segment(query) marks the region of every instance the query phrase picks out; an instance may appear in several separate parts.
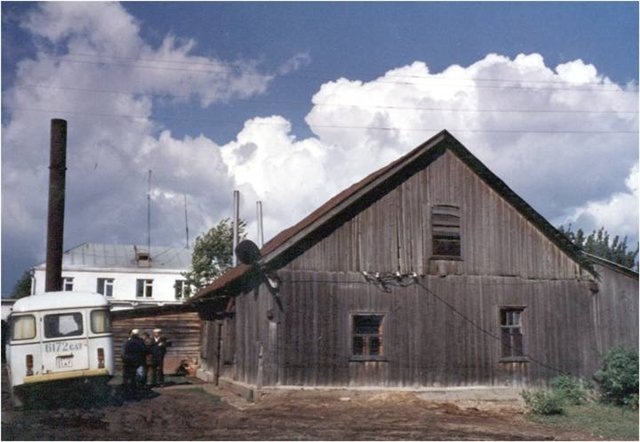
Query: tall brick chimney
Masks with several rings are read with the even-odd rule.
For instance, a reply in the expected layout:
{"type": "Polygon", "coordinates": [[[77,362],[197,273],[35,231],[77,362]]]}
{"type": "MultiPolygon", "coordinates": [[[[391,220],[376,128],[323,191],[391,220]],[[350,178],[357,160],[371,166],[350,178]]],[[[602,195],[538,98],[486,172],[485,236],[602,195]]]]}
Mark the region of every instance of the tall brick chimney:
{"type": "Polygon", "coordinates": [[[66,164],[67,130],[67,121],[60,119],[51,119],[50,149],[50,167],[47,234],[46,268],[45,291],[62,291],[62,270],[64,223],[66,164]]]}

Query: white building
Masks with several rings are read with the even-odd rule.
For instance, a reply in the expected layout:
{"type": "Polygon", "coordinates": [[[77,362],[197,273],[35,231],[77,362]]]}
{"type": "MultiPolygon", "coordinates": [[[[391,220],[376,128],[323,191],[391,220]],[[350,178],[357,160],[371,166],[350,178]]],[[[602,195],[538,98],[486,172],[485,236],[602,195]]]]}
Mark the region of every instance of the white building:
{"type": "MultiPolygon", "coordinates": [[[[184,299],[186,283],[181,273],[190,270],[192,249],[151,246],[150,252],[147,247],[131,245],[119,245],[86,243],[66,251],[63,255],[62,271],[64,291],[90,291],[102,294],[109,299],[114,309],[132,308],[153,305],[179,304],[184,299]]],[[[32,294],[45,293],[45,280],[46,262],[32,268],[32,294]]]]}

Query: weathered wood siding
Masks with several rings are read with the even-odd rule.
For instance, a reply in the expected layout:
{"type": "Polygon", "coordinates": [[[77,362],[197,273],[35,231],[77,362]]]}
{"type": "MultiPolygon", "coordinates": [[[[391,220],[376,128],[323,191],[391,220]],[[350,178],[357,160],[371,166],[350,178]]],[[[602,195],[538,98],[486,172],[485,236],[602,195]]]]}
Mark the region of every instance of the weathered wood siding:
{"type": "Polygon", "coordinates": [[[587,282],[571,281],[553,281],[545,282],[515,278],[466,276],[426,277],[419,281],[437,296],[417,285],[393,289],[389,294],[364,281],[361,275],[352,273],[280,272],[285,310],[281,323],[282,337],[279,342],[281,372],[277,383],[288,385],[324,385],[345,386],[352,385],[417,386],[501,385],[543,382],[563,371],[586,377],[593,372],[597,360],[591,316],[592,295],[587,282]],[[385,362],[352,362],[350,315],[354,313],[379,313],[385,315],[383,341],[385,362]],[[499,310],[501,306],[524,306],[523,325],[525,352],[530,358],[528,362],[509,363],[500,361],[500,327],[499,310]],[[464,318],[437,297],[454,307],[464,318]]]}
{"type": "MultiPolygon", "coordinates": [[[[596,293],[585,271],[452,153],[446,152],[427,167],[384,195],[277,272],[282,281],[280,291],[285,311],[280,313],[265,287],[236,297],[235,318],[224,321],[222,358],[227,361],[221,375],[252,385],[345,386],[432,386],[542,384],[563,371],[587,378],[597,369],[603,353],[615,345],[638,342],[638,282],[600,269],[604,276],[596,293]],[[461,217],[461,261],[432,260],[431,208],[438,203],[459,206],[461,217]],[[352,361],[351,314],[384,314],[383,333],[384,361],[352,361]],[[523,307],[522,322],[526,362],[506,362],[500,359],[500,307],[523,307]],[[386,293],[365,279],[360,272],[415,272],[422,287],[413,285],[386,293]],[[626,335],[630,323],[637,327],[626,335]]],[[[218,336],[211,330],[207,339],[218,336]]]]}
{"type": "Polygon", "coordinates": [[[165,367],[173,369],[180,360],[185,359],[199,361],[200,357],[201,332],[202,322],[196,312],[158,312],[151,314],[138,311],[117,311],[112,313],[114,340],[114,353],[117,373],[121,373],[122,367],[121,351],[131,329],[137,328],[142,332],[150,332],[155,328],[161,328],[165,337],[172,342],[172,346],[168,348],[165,358],[165,367]]]}
{"type": "Polygon", "coordinates": [[[593,320],[597,325],[597,337],[596,344],[600,353],[605,352],[615,346],[624,346],[630,348],[637,348],[639,340],[638,322],[639,300],[639,286],[638,279],[630,277],[602,265],[596,265],[595,268],[599,275],[598,291],[593,295],[593,320]]]}
{"type": "Polygon", "coordinates": [[[436,274],[440,272],[467,275],[495,275],[545,279],[575,278],[581,273],[578,265],[546,237],[452,153],[447,152],[427,167],[384,196],[292,262],[286,267],[292,270],[345,271],[388,271],[415,272],[419,274],[436,274]],[[431,207],[438,204],[451,204],[459,207],[461,216],[461,262],[432,261],[431,222],[431,207]]]}

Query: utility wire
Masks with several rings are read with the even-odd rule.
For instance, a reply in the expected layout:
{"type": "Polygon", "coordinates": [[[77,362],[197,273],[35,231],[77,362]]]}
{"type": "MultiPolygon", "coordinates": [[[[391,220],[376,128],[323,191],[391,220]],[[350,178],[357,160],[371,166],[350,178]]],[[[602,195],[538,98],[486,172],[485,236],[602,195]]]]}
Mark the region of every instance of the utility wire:
{"type": "MultiPolygon", "coordinates": [[[[276,105],[288,104],[297,106],[312,107],[335,107],[390,110],[425,111],[452,112],[477,113],[575,113],[598,114],[638,114],[639,110],[597,110],[575,109],[509,109],[475,108],[454,108],[432,107],[408,106],[378,105],[370,105],[354,103],[312,103],[300,101],[272,100],[267,101],[249,100],[243,100],[233,106],[244,104],[255,105],[255,104],[266,105],[276,105]]],[[[17,84],[12,87],[23,89],[42,89],[71,91],[106,94],[122,95],[129,96],[139,94],[143,92],[99,89],[74,87],[68,86],[57,86],[41,84],[28,84],[17,84]]],[[[171,97],[188,99],[195,96],[195,93],[185,94],[144,92],[143,94],[158,97],[171,97]]]]}
{"type": "MultiPolygon", "coordinates": [[[[53,60],[58,62],[84,64],[115,67],[126,67],[134,69],[145,69],[165,71],[176,71],[187,72],[195,74],[222,74],[228,77],[231,73],[227,70],[225,71],[206,69],[196,69],[173,67],[166,67],[146,65],[122,63],[109,63],[102,61],[76,60],[68,58],[52,57],[42,56],[39,58],[53,60]]],[[[460,87],[467,87],[481,89],[497,89],[538,91],[545,90],[581,91],[596,92],[632,93],[637,94],[638,90],[626,90],[619,87],[615,88],[585,88],[581,86],[575,87],[529,87],[517,85],[513,86],[468,84],[470,85],[457,85],[460,87]]],[[[528,80],[511,80],[489,79],[480,80],[472,78],[455,80],[439,77],[418,77],[414,80],[439,81],[450,82],[444,84],[456,84],[456,81],[500,81],[507,82],[528,83],[528,80]]],[[[419,85],[419,83],[412,81],[391,81],[379,78],[374,80],[376,84],[419,85]]],[[[317,77],[297,75],[291,75],[288,79],[305,80],[335,81],[335,78],[317,77]]],[[[236,76],[247,77],[255,77],[267,80],[273,79],[276,75],[272,74],[241,73],[236,76]]],[[[550,82],[554,84],[568,84],[565,82],[550,82]]]]}
{"type": "MultiPolygon", "coordinates": [[[[503,343],[501,338],[490,331],[487,330],[465,315],[444,299],[436,294],[435,292],[424,285],[415,276],[414,280],[414,284],[421,288],[438,300],[451,310],[454,313],[475,328],[487,336],[499,342],[503,346],[513,349],[513,345],[509,344],[507,345],[503,343]]],[[[282,282],[306,282],[320,284],[327,283],[331,284],[332,283],[348,285],[349,284],[362,284],[369,285],[374,283],[368,279],[365,281],[325,281],[309,280],[305,281],[301,280],[285,280],[282,282]]],[[[561,374],[567,374],[567,371],[559,369],[526,354],[527,359],[545,368],[561,374]]],[[[396,287],[404,288],[408,286],[398,286],[396,287]]]]}
{"type": "MultiPolygon", "coordinates": [[[[2,110],[63,114],[87,117],[114,118],[119,118],[135,120],[144,120],[140,123],[148,123],[152,120],[162,120],[205,121],[212,124],[212,119],[199,117],[187,116],[178,117],[174,116],[152,115],[133,115],[101,113],[70,111],[58,109],[43,109],[8,106],[2,106],[2,110]]],[[[526,133],[551,134],[638,134],[637,130],[592,130],[588,129],[580,130],[558,130],[536,129],[486,129],[450,128],[449,130],[453,132],[464,133],[526,133]]],[[[443,128],[414,128],[408,127],[361,125],[363,126],[347,125],[325,125],[313,124],[309,126],[313,128],[336,129],[394,131],[423,132],[438,132],[443,128]]],[[[230,121],[218,120],[213,122],[217,125],[243,125],[247,120],[239,121],[230,121]]],[[[289,123],[279,123],[255,122],[251,124],[262,126],[274,126],[278,127],[287,126],[289,123]]]]}
{"type": "MultiPolygon", "coordinates": [[[[186,70],[191,72],[220,73],[228,74],[229,70],[238,69],[245,63],[239,62],[226,62],[222,61],[206,62],[171,60],[160,60],[155,58],[141,57],[129,57],[110,55],[79,53],[71,53],[61,56],[41,56],[42,59],[48,59],[63,62],[120,66],[125,67],[176,70],[186,70]],[[223,67],[225,69],[198,70],[179,68],[167,68],[159,66],[143,66],[132,64],[125,64],[105,63],[103,59],[123,60],[136,62],[140,61],[144,62],[159,63],[167,65],[194,66],[205,66],[215,68],[223,67]],[[96,61],[68,58],[73,57],[86,57],[99,60],[96,61]]],[[[448,82],[452,81],[489,82],[544,84],[551,84],[566,85],[567,81],[557,80],[530,80],[497,78],[469,77],[440,77],[436,74],[429,75],[393,74],[386,78],[403,78],[425,80],[443,81],[448,82]]],[[[336,77],[322,76],[297,76],[301,78],[328,81],[334,81],[336,77]]],[[[605,86],[601,81],[583,82],[579,85],[605,86]]],[[[358,72],[351,72],[351,75],[372,76],[372,73],[358,72]]],[[[619,92],[638,92],[636,91],[626,91],[618,88],[606,89],[606,91],[619,92]]],[[[269,74],[243,74],[247,76],[269,77],[269,74]]],[[[569,88],[569,90],[585,90],[583,89],[569,88]]],[[[381,75],[374,81],[380,81],[381,75]]],[[[600,89],[586,89],[590,90],[602,90],[600,89]]]]}

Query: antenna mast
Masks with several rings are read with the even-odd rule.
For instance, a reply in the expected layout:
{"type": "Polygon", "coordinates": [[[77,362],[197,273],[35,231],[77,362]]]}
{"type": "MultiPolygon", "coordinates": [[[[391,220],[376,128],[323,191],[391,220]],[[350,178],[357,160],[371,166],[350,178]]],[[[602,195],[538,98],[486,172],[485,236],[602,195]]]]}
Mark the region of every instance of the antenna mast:
{"type": "Polygon", "coordinates": [[[151,223],[151,180],[152,170],[148,170],[148,182],[147,205],[147,242],[149,258],[151,254],[150,251],[151,237],[150,233],[151,223]]]}
{"type": "Polygon", "coordinates": [[[186,247],[188,250],[189,246],[189,229],[188,224],[187,205],[187,196],[185,192],[184,197],[184,202],[185,218],[186,238],[186,247]]]}

